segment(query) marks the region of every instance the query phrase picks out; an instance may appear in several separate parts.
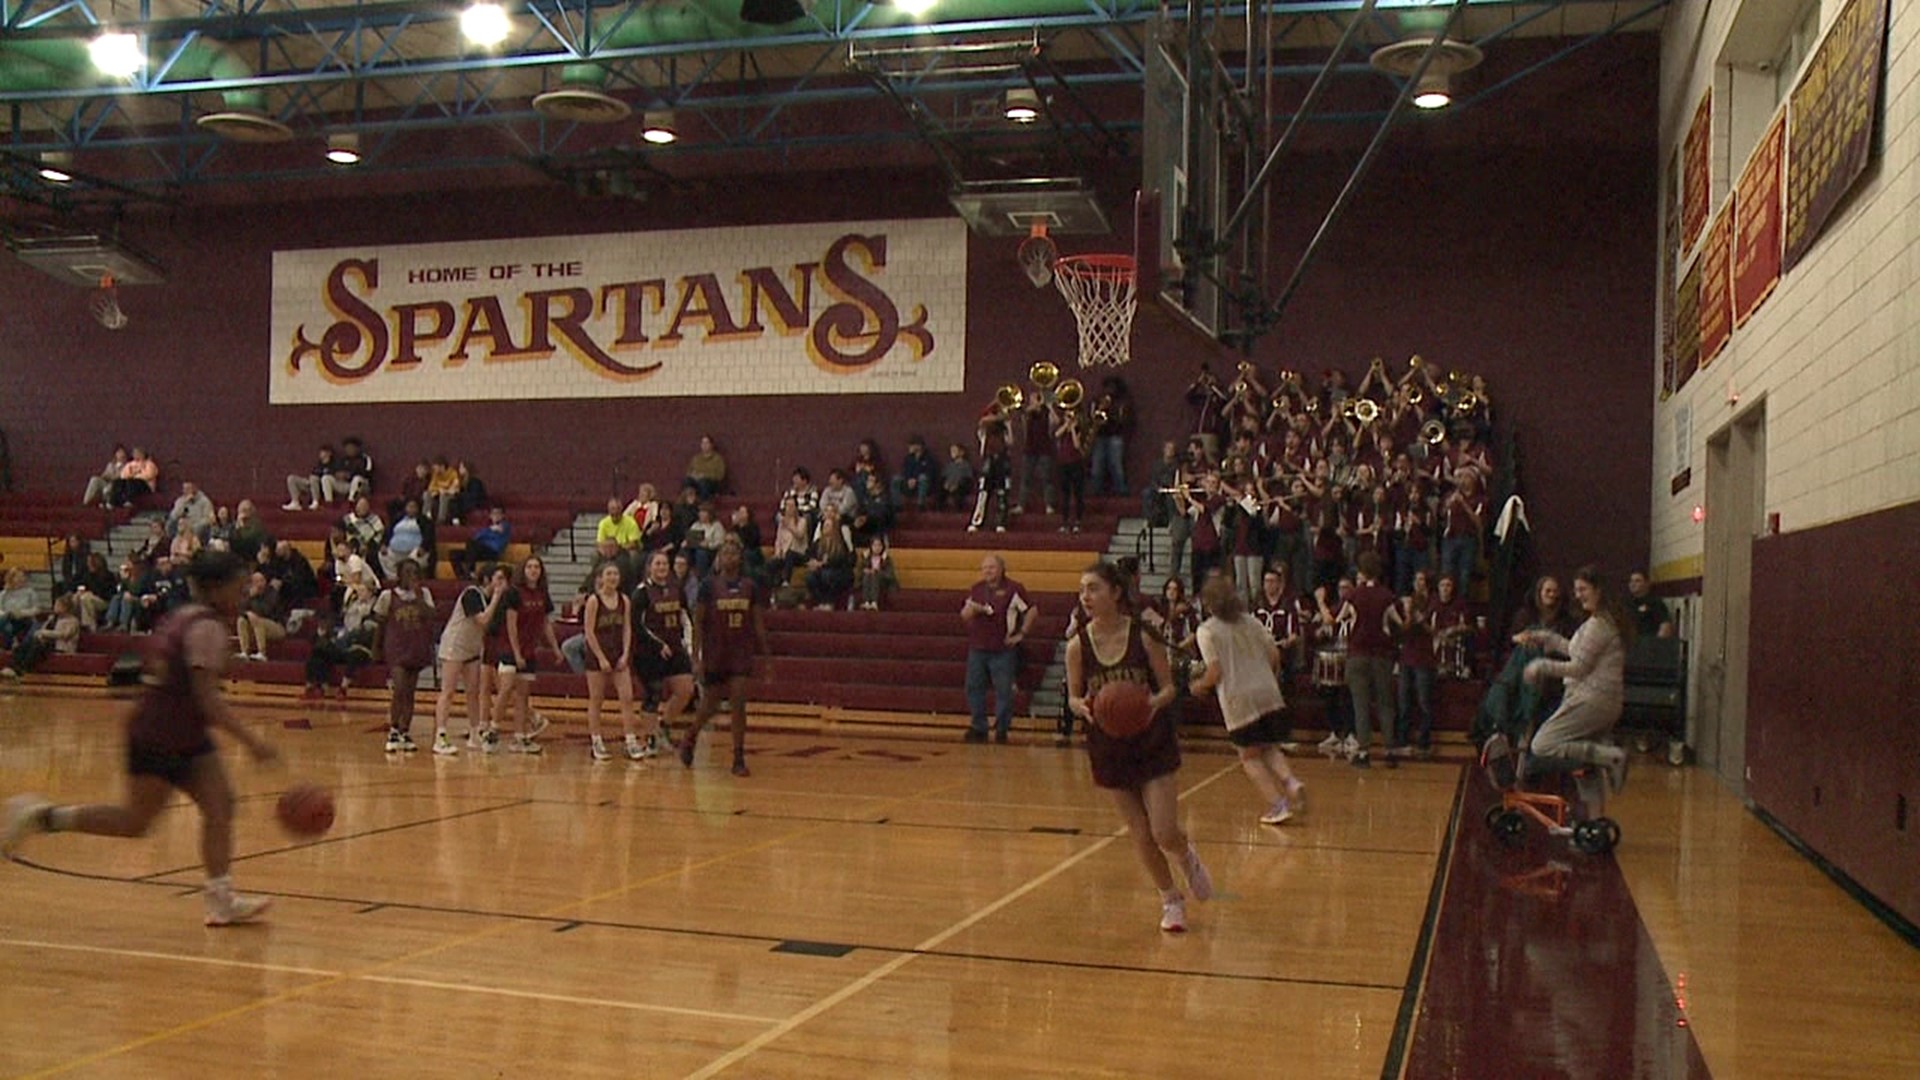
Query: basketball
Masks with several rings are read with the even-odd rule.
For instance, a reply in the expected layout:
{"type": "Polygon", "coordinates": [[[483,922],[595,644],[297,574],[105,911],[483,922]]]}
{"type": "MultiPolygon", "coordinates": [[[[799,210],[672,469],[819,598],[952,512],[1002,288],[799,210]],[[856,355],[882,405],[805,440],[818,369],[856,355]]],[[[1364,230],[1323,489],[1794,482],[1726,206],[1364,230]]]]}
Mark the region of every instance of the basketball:
{"type": "Polygon", "coordinates": [[[1094,696],[1091,707],[1095,723],[1108,735],[1117,738],[1129,738],[1145,730],[1152,719],[1151,692],[1144,684],[1130,681],[1106,683],[1094,696]]]}
{"type": "Polygon", "coordinates": [[[317,837],[327,832],[335,820],[335,805],[331,794],[316,784],[297,784],[283,794],[277,803],[277,818],[289,834],[300,838],[317,837]]]}

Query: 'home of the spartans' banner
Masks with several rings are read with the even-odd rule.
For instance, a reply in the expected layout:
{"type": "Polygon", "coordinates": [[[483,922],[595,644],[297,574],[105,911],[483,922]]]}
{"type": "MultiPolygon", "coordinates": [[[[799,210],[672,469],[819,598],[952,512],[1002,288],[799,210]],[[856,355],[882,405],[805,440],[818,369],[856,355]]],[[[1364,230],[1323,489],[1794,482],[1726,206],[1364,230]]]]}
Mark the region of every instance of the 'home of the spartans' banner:
{"type": "Polygon", "coordinates": [[[960,220],[907,220],[597,235],[275,252],[273,262],[271,404],[301,404],[660,396],[954,392],[964,385],[967,234],[960,220]]]}

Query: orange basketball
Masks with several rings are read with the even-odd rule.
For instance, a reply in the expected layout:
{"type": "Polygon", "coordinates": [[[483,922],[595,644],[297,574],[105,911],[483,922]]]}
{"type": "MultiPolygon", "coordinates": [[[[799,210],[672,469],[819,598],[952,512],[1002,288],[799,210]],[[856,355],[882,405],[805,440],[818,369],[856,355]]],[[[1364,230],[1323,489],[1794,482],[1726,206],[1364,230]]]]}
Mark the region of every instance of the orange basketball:
{"type": "Polygon", "coordinates": [[[310,838],[320,836],[329,830],[335,820],[335,803],[330,793],[317,785],[302,783],[292,787],[281,796],[277,805],[277,816],[281,824],[291,835],[301,838],[310,838]]]}
{"type": "Polygon", "coordinates": [[[1128,681],[1118,681],[1105,684],[1094,696],[1091,705],[1094,721],[1109,737],[1126,738],[1139,734],[1148,727],[1152,719],[1151,692],[1143,683],[1128,681]]]}

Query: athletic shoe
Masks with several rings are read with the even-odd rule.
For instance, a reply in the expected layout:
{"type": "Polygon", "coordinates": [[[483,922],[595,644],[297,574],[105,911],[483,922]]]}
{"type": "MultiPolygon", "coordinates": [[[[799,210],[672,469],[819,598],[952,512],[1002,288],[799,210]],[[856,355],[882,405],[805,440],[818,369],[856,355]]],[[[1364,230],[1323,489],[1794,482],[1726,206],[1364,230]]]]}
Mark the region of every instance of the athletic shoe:
{"type": "Polygon", "coordinates": [[[285,511],[301,511],[302,505],[296,501],[291,501],[287,504],[285,504],[280,508],[285,511]]]}
{"type": "Polygon", "coordinates": [[[527,736],[517,734],[508,744],[508,752],[513,753],[531,755],[537,755],[543,753],[543,748],[540,743],[527,736]]]}
{"type": "Polygon", "coordinates": [[[682,737],[677,746],[677,754],[683,766],[690,769],[693,767],[696,748],[697,729],[690,729],[686,735],[682,737]]]}
{"type": "Polygon", "coordinates": [[[611,760],[612,755],[608,750],[602,738],[598,736],[592,736],[590,747],[590,755],[592,760],[597,762],[611,760]]]}
{"type": "Polygon", "coordinates": [[[438,731],[432,749],[433,754],[444,756],[452,756],[459,754],[459,749],[447,735],[445,731],[438,731]]]}
{"type": "Polygon", "coordinates": [[[1010,733],[1005,730],[999,730],[994,733],[994,742],[1003,745],[1010,743],[1010,733]]]}
{"type": "Polygon", "coordinates": [[[656,758],[672,745],[670,740],[665,737],[662,732],[656,731],[642,740],[642,759],[649,759],[656,758]]]}
{"type": "Polygon", "coordinates": [[[547,730],[550,725],[550,719],[544,714],[537,711],[531,711],[529,719],[529,729],[526,734],[527,739],[536,738],[547,730]]]}
{"type": "Polygon", "coordinates": [[[396,753],[404,751],[403,734],[390,729],[386,739],[384,748],[387,753],[396,753]]]}
{"type": "Polygon", "coordinates": [[[1187,849],[1183,858],[1183,870],[1187,878],[1190,890],[1195,898],[1202,901],[1211,900],[1213,893],[1213,887],[1209,873],[1202,862],[1196,849],[1190,845],[1187,849]]]}
{"type": "Polygon", "coordinates": [[[736,777],[744,778],[751,776],[750,771],[746,762],[744,756],[736,754],[733,760],[731,768],[731,774],[736,777]]]}
{"type": "Polygon", "coordinates": [[[1281,796],[1259,817],[1259,822],[1264,825],[1279,825],[1291,819],[1293,812],[1287,797],[1281,796]]]}
{"type": "Polygon", "coordinates": [[[1331,733],[1320,742],[1317,749],[1321,753],[1331,755],[1339,754],[1342,749],[1342,738],[1336,733],[1331,733]]]}
{"type": "Polygon", "coordinates": [[[1183,898],[1174,898],[1163,901],[1163,910],[1160,922],[1160,930],[1171,933],[1183,933],[1186,929],[1186,912],[1183,898]]]}
{"type": "Polygon", "coordinates": [[[249,658],[254,661],[259,662],[266,662],[268,658],[264,651],[255,651],[249,658]]]}
{"type": "Polygon", "coordinates": [[[624,737],[624,751],[628,759],[634,761],[642,761],[645,756],[644,748],[636,735],[629,734],[624,737]]]}
{"type": "Polygon", "coordinates": [[[1370,755],[1366,752],[1358,752],[1349,759],[1352,766],[1356,768],[1367,769],[1371,767],[1370,755]]]}
{"type": "Polygon", "coordinates": [[[347,700],[348,696],[348,685],[344,682],[336,689],[336,696],[338,700],[347,700]]]}
{"type": "Polygon", "coordinates": [[[32,833],[49,831],[46,812],[51,809],[52,804],[39,795],[21,794],[8,799],[5,805],[4,823],[0,823],[0,856],[11,858],[23,839],[32,833]]]}
{"type": "Polygon", "coordinates": [[[231,884],[224,880],[217,883],[210,882],[205,889],[206,912],[205,925],[212,927],[227,926],[251,921],[263,913],[271,904],[271,898],[248,896],[236,893],[232,889],[231,884]]]}
{"type": "Polygon", "coordinates": [[[1003,524],[994,526],[994,531],[997,533],[1003,533],[1007,532],[1007,526],[1003,524]]]}
{"type": "Polygon", "coordinates": [[[494,729],[489,729],[481,735],[481,747],[484,753],[489,755],[497,753],[500,747],[500,740],[498,731],[494,729]]]}
{"type": "Polygon", "coordinates": [[[1339,752],[1350,759],[1354,756],[1365,752],[1354,735],[1350,734],[1343,739],[1339,752]]]}
{"type": "Polygon", "coordinates": [[[966,528],[966,532],[971,533],[976,533],[980,531],[980,526],[976,524],[971,524],[966,528]]]}
{"type": "Polygon", "coordinates": [[[969,727],[963,735],[963,741],[967,743],[986,743],[989,739],[988,733],[984,730],[976,729],[969,727]]]}
{"type": "Polygon", "coordinates": [[[1614,747],[1613,752],[1619,755],[1618,759],[1602,762],[1602,766],[1606,773],[1611,791],[1616,794],[1623,789],[1628,773],[1632,754],[1624,748],[1614,747]]]}
{"type": "Polygon", "coordinates": [[[403,732],[400,737],[402,751],[406,753],[414,753],[418,751],[418,747],[415,741],[411,737],[410,733],[403,732]]]}
{"type": "Polygon", "coordinates": [[[1490,736],[1482,746],[1480,762],[1490,782],[1497,789],[1503,790],[1512,787],[1517,779],[1518,771],[1511,742],[1504,733],[1496,732],[1490,736]]]}
{"type": "Polygon", "coordinates": [[[466,736],[466,747],[471,750],[476,749],[480,749],[482,744],[482,734],[479,730],[470,728],[466,736]]]}

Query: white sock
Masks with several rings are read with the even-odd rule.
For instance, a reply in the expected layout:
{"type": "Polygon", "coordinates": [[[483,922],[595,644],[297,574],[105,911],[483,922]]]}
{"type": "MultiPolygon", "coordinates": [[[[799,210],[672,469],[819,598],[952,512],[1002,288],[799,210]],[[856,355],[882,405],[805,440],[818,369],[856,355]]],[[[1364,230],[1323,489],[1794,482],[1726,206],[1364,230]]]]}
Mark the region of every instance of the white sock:
{"type": "Polygon", "coordinates": [[[1184,900],[1183,893],[1177,887],[1160,890],[1163,903],[1175,902],[1184,900]]]}

